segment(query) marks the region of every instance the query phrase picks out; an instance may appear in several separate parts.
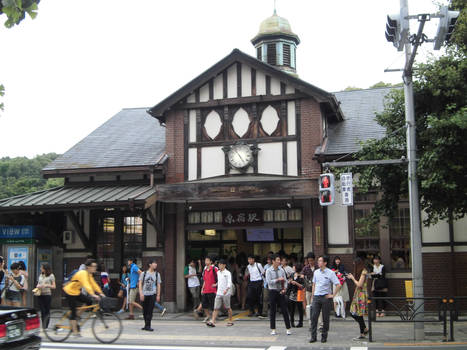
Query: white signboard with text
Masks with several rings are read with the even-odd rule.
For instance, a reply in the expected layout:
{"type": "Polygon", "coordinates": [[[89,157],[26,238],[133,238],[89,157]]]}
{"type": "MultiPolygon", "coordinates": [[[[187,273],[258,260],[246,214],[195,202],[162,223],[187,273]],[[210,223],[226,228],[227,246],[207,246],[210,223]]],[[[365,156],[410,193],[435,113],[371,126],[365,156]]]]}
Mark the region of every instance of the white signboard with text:
{"type": "Polygon", "coordinates": [[[341,188],[342,196],[342,204],[348,206],[352,206],[353,204],[353,184],[352,173],[342,173],[340,177],[341,188]]]}

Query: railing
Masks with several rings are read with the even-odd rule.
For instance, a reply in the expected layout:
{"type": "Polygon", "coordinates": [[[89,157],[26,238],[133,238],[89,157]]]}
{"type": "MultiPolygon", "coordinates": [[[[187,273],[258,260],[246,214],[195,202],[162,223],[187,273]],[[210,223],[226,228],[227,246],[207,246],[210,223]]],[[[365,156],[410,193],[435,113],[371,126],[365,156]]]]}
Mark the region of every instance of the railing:
{"type": "Polygon", "coordinates": [[[459,312],[458,303],[463,300],[467,300],[467,297],[451,297],[447,298],[439,297],[411,298],[403,297],[371,297],[368,301],[368,315],[369,341],[373,342],[372,323],[399,323],[403,322],[413,323],[417,322],[430,323],[440,323],[443,327],[443,342],[454,341],[454,322],[459,320],[459,312]],[[375,300],[383,300],[394,310],[391,312],[401,319],[376,318],[376,307],[375,300]],[[422,312],[420,309],[428,302],[437,303],[438,316],[433,317],[433,312],[422,312]],[[448,312],[449,314],[449,340],[447,330],[448,312]],[[421,300],[421,303],[414,303],[415,300],[421,300]]]}

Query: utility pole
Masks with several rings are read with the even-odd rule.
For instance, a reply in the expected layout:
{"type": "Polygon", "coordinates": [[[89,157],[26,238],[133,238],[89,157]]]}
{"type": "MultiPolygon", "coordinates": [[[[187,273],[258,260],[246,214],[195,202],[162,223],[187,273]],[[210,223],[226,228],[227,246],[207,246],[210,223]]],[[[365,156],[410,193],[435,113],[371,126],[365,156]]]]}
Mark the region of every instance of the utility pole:
{"type": "MultiPolygon", "coordinates": [[[[408,172],[409,190],[410,214],[412,271],[413,294],[414,298],[424,298],[423,279],[423,271],[422,248],[421,225],[417,171],[416,144],[416,129],[413,88],[412,72],[412,67],[418,46],[423,32],[423,28],[426,18],[422,18],[415,42],[414,50],[412,53],[412,45],[406,36],[404,40],[406,62],[403,74],[405,105],[405,113],[407,129],[406,133],[407,145],[408,172]]],[[[416,341],[424,339],[424,323],[416,321],[422,321],[424,317],[424,301],[421,299],[414,299],[415,318],[414,327],[414,338],[416,341]]],[[[408,15],[408,0],[400,0],[400,10],[401,16],[408,15]]],[[[405,20],[401,18],[401,21],[405,20]]]]}

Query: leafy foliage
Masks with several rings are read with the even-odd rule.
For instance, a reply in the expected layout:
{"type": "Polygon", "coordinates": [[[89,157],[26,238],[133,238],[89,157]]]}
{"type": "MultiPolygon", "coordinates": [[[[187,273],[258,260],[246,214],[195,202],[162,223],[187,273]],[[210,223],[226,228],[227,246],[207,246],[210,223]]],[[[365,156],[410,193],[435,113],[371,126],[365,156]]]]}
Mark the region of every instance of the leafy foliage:
{"type": "Polygon", "coordinates": [[[8,29],[18,24],[23,20],[27,14],[33,19],[37,17],[38,4],[41,0],[0,0],[0,14],[4,13],[7,17],[7,22],[6,20],[5,25],[8,29]]]}
{"type": "Polygon", "coordinates": [[[453,33],[450,42],[448,46],[455,47],[459,50],[464,51],[462,52],[467,53],[467,9],[466,11],[467,1],[465,0],[451,0],[450,10],[459,10],[460,14],[456,24],[456,27],[453,33]]]}
{"type": "Polygon", "coordinates": [[[24,157],[8,158],[10,157],[0,158],[0,198],[4,198],[59,186],[63,185],[63,179],[47,179],[42,178],[41,171],[47,164],[56,159],[59,155],[52,153],[39,155],[32,159],[24,157]]]}
{"type": "MultiPolygon", "coordinates": [[[[450,9],[461,11],[452,37],[445,54],[438,59],[430,58],[426,64],[418,64],[415,71],[414,92],[417,139],[417,172],[419,183],[420,207],[427,214],[424,225],[433,225],[439,220],[459,219],[467,214],[467,75],[467,2],[463,0],[453,0],[450,9]]],[[[370,226],[383,215],[392,217],[401,198],[408,196],[408,181],[407,166],[380,165],[378,166],[355,167],[350,170],[360,174],[357,186],[362,193],[377,189],[381,191],[382,196],[376,203],[371,215],[363,225],[370,226]]],[[[361,151],[356,154],[356,158],[360,160],[399,159],[406,155],[406,136],[404,94],[403,89],[396,89],[388,96],[384,111],[376,116],[377,122],[386,129],[387,136],[380,140],[372,140],[364,143],[361,151]]]]}
{"type": "MultiPolygon", "coordinates": [[[[417,171],[419,181],[420,203],[421,207],[427,214],[425,225],[433,224],[442,219],[458,219],[467,214],[467,155],[465,151],[467,147],[467,58],[460,50],[448,50],[447,54],[438,59],[431,59],[425,64],[419,64],[415,74],[414,92],[417,135],[417,155],[419,159],[417,171]]],[[[396,89],[388,97],[384,111],[376,116],[376,121],[386,129],[388,136],[380,140],[372,140],[363,144],[363,148],[355,157],[360,160],[399,159],[406,155],[406,137],[404,95],[402,89],[396,89]]],[[[373,221],[381,215],[392,216],[400,198],[408,195],[407,166],[380,165],[355,168],[351,171],[361,173],[357,185],[362,192],[378,189],[382,191],[382,198],[378,200],[372,213],[373,221]]]]}

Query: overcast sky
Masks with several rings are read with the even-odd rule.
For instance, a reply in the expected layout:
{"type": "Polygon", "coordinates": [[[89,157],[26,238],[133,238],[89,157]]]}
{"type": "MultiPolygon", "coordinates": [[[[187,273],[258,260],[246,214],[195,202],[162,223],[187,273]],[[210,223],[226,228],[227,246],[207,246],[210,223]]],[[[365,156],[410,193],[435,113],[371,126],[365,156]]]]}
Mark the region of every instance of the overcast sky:
{"type": "MultiPolygon", "coordinates": [[[[0,113],[0,157],[29,156],[50,152],[63,153],[123,108],[153,106],[237,48],[254,56],[254,49],[250,41],[257,33],[261,22],[273,13],[274,0],[79,0],[47,0],[40,3],[38,16],[34,21],[29,18],[10,30],[0,24],[0,82],[5,86],[6,94],[1,100],[5,105],[5,110],[0,113]]],[[[297,51],[297,71],[301,79],[328,91],[338,91],[350,86],[365,88],[379,81],[396,83],[401,81],[401,73],[384,73],[385,68],[401,68],[405,57],[384,39],[386,13],[399,13],[399,0],[277,0],[277,14],[290,20],[293,31],[302,39],[297,51]]],[[[431,0],[409,0],[410,14],[437,12],[431,0]]],[[[420,51],[419,60],[432,51],[432,44],[424,44],[420,51]]],[[[432,37],[438,21],[432,20],[425,32],[432,37]]],[[[5,15],[0,15],[0,22],[6,21],[5,15]]],[[[414,33],[417,21],[411,21],[414,33]]]]}

